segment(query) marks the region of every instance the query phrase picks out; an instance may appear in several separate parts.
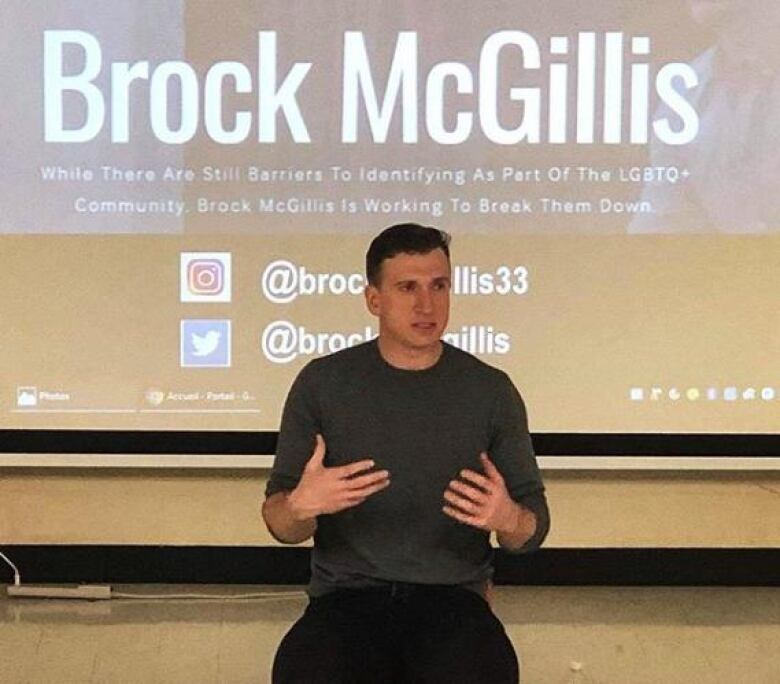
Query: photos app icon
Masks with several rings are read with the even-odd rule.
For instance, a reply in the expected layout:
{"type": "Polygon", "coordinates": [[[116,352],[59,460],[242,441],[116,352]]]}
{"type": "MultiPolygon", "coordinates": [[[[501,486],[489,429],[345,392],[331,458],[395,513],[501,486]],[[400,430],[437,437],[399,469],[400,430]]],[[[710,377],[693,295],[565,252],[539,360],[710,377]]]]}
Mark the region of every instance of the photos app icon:
{"type": "Polygon", "coordinates": [[[227,252],[183,252],[180,256],[180,302],[231,302],[231,254],[227,252]]]}

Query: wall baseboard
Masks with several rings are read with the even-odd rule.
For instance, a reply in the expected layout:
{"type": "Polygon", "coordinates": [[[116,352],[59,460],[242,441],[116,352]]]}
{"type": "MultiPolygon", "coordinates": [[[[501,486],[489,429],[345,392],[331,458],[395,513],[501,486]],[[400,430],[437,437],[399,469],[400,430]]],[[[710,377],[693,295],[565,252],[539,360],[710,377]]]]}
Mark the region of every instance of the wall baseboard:
{"type": "MultiPolygon", "coordinates": [[[[310,549],[299,547],[133,546],[127,545],[5,545],[0,548],[19,568],[23,583],[76,583],[265,584],[300,585],[309,582],[310,549]]],[[[547,586],[780,586],[780,549],[708,549],[702,548],[570,549],[544,548],[530,555],[511,555],[497,549],[495,557],[496,584],[547,586]]],[[[0,562],[0,582],[12,582],[12,570],[0,562]]]]}

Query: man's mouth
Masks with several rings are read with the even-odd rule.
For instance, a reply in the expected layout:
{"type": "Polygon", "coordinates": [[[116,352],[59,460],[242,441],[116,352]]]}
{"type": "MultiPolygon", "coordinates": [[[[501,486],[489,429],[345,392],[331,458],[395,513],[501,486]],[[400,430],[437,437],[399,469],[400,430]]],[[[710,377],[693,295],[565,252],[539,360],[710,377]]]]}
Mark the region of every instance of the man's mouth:
{"type": "Polygon", "coordinates": [[[418,323],[411,324],[413,328],[423,330],[430,330],[435,329],[437,323],[431,322],[422,322],[418,323]]]}

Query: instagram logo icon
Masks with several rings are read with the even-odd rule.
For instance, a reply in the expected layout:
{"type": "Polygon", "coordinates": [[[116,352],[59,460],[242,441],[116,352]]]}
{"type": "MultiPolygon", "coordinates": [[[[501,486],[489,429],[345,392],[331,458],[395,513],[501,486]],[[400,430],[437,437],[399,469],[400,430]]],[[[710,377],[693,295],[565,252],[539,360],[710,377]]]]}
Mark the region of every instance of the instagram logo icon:
{"type": "Polygon", "coordinates": [[[193,259],[187,264],[188,278],[188,286],[190,291],[197,294],[217,295],[222,291],[224,282],[224,267],[222,262],[218,260],[208,259],[193,259]]]}
{"type": "Polygon", "coordinates": [[[186,252],[180,254],[180,302],[231,302],[231,254],[226,252],[186,252]]]}

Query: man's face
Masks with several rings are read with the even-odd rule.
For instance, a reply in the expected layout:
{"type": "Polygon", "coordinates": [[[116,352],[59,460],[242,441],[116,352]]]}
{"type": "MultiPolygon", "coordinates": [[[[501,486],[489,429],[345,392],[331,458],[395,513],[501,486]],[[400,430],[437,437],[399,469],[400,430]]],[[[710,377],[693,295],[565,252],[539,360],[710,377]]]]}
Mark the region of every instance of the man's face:
{"type": "Polygon", "coordinates": [[[402,353],[438,350],[439,341],[448,323],[451,278],[450,265],[446,255],[440,248],[425,254],[411,254],[401,253],[382,262],[378,287],[369,285],[365,291],[367,305],[370,312],[379,318],[380,337],[388,350],[402,353]]]}

